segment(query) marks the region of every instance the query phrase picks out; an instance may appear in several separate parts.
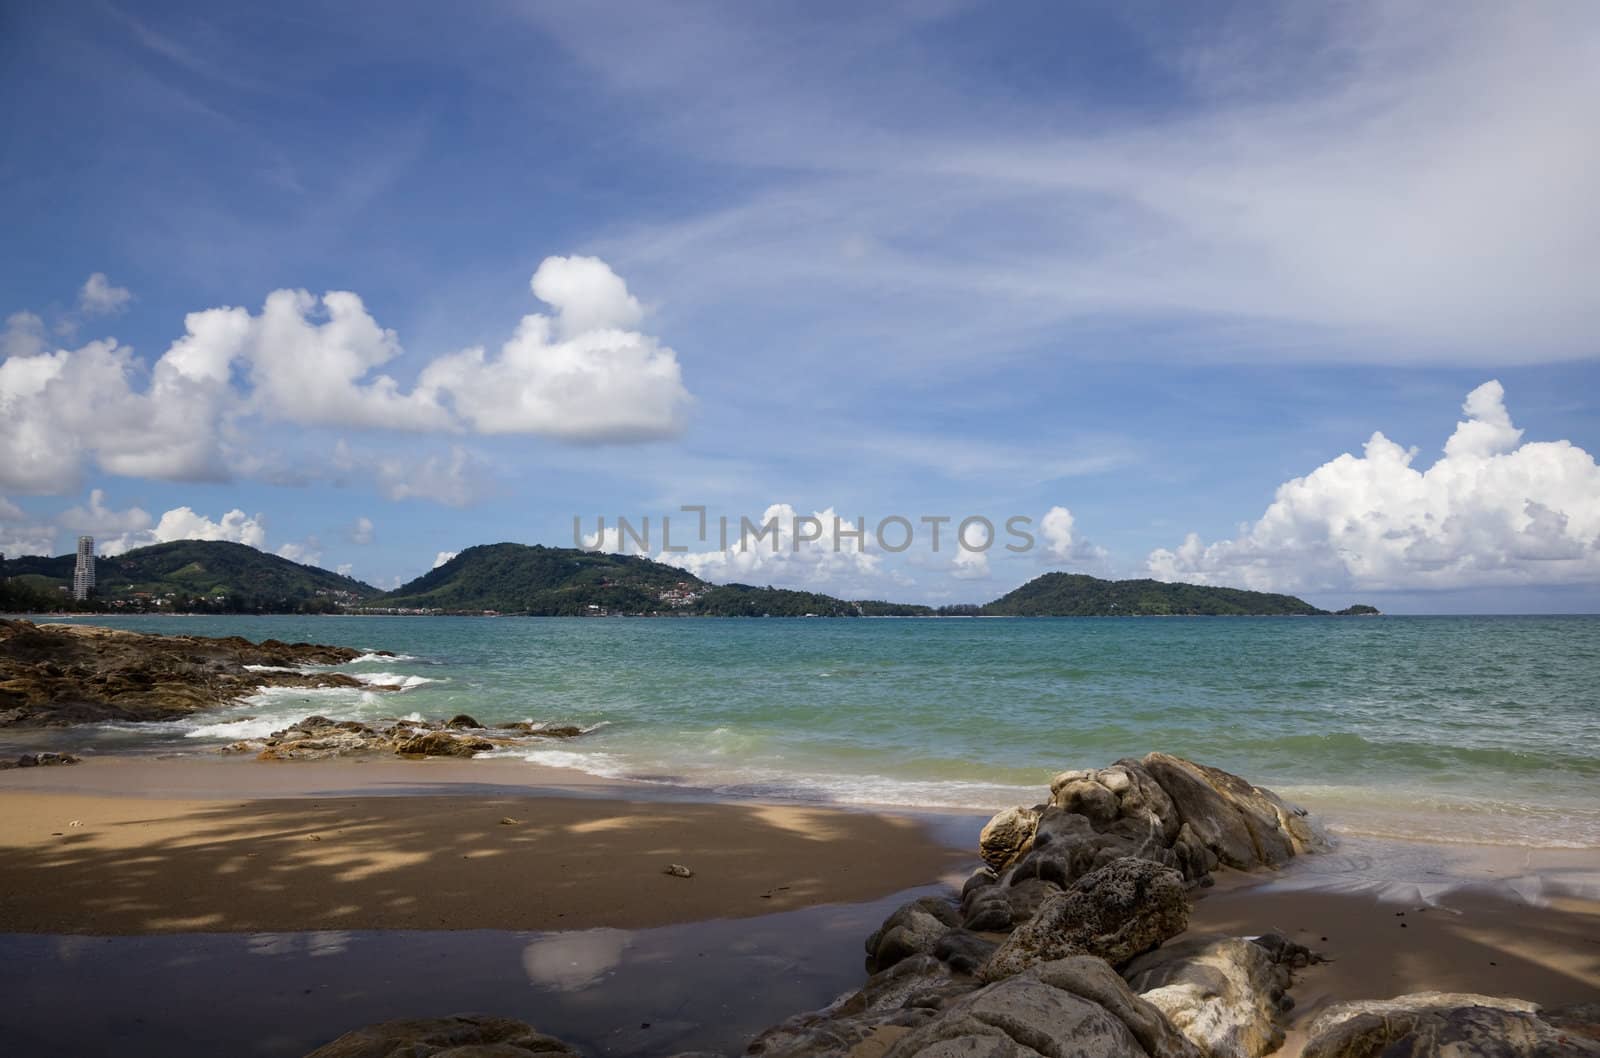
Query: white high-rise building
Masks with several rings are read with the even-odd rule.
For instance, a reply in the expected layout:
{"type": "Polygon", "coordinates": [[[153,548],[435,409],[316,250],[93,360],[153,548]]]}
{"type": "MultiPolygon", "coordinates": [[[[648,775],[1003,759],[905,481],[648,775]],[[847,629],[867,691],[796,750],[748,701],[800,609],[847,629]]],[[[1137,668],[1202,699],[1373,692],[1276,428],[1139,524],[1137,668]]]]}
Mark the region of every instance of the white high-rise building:
{"type": "Polygon", "coordinates": [[[73,596],[75,600],[86,600],[95,588],[95,558],[93,537],[88,535],[78,537],[77,558],[73,581],[73,596]]]}

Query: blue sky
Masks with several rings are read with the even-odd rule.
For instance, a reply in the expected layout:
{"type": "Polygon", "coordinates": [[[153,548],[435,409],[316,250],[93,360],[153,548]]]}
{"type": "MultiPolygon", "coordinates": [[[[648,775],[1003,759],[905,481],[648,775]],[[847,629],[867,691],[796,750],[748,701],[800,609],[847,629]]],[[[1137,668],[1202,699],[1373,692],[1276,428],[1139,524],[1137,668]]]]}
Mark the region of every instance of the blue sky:
{"type": "Polygon", "coordinates": [[[235,537],[386,585],[421,574],[443,553],[495,539],[570,544],[573,515],[658,517],[688,503],[755,520],[775,505],[864,519],[1024,515],[1053,529],[1028,555],[950,550],[832,552],[825,540],[758,559],[701,553],[682,560],[705,575],[931,602],[986,600],[1049,568],[1234,584],[1418,612],[1600,609],[1600,371],[1598,367],[1600,16],[1590,4],[1461,4],[1445,25],[1427,5],[1085,4],[504,4],[10,4],[0,16],[3,316],[9,316],[0,379],[0,551],[63,550],[79,530],[125,546],[183,535],[235,537]],[[1363,445],[1378,431],[1413,457],[1363,445]]]}

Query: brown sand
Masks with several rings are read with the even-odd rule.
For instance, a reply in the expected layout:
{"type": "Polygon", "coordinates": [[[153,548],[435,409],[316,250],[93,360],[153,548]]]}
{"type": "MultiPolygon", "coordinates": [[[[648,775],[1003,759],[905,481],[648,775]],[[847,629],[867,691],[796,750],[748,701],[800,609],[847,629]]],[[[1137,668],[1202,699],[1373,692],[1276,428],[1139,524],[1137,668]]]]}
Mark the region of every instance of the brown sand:
{"type": "Polygon", "coordinates": [[[639,928],[677,922],[749,916],[823,903],[864,901],[937,880],[970,858],[940,845],[914,819],[831,809],[750,804],[640,802],[589,798],[480,795],[195,800],[13,790],[0,791],[0,931],[103,934],[399,928],[544,930],[598,927],[639,928]],[[662,873],[675,862],[695,871],[687,880],[662,873]]]}
{"type": "Polygon", "coordinates": [[[1191,917],[1191,934],[1251,935],[1275,931],[1324,955],[1328,961],[1297,972],[1291,994],[1297,1003],[1288,1020],[1289,1039],[1279,1058],[1298,1054],[1305,1025],[1330,1003],[1359,999],[1383,999],[1418,991],[1466,992],[1524,998],[1546,1006],[1600,999],[1600,902],[1554,896],[1543,907],[1469,888],[1442,896],[1437,906],[1382,902],[1371,896],[1303,890],[1276,891],[1269,885],[1234,885],[1201,896],[1191,917]]]}
{"type": "MultiPolygon", "coordinates": [[[[973,866],[974,825],[951,826],[962,848],[950,849],[917,819],[828,808],[705,802],[702,794],[617,782],[517,762],[471,761],[269,764],[211,759],[98,758],[77,767],[0,771],[0,931],[124,933],[390,928],[578,929],[599,926],[627,928],[746,916],[829,902],[860,902],[938,880],[973,866]],[[692,880],[660,873],[673,861],[695,869],[692,880]]],[[[1360,858],[1318,860],[1328,888],[1286,888],[1278,875],[1225,874],[1196,901],[1190,932],[1248,935],[1279,931],[1330,959],[1297,974],[1285,1058],[1298,1053],[1298,1030],[1331,1002],[1434,990],[1519,996],[1548,1006],[1600,997],[1600,902],[1554,894],[1540,906],[1524,902],[1506,882],[1531,876],[1551,881],[1542,891],[1558,894],[1561,882],[1600,873],[1600,850],[1553,852],[1486,848],[1440,854],[1449,877],[1495,888],[1449,891],[1428,909],[1346,890],[1366,877],[1360,858]]]]}

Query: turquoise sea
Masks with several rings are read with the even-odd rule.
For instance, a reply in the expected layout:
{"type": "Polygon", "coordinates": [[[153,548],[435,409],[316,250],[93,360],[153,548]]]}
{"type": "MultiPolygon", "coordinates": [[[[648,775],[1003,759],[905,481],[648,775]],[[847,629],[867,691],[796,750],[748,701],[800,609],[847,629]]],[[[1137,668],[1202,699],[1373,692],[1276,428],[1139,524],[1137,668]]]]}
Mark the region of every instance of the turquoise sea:
{"type": "Polygon", "coordinates": [[[1161,749],[1227,768],[1310,806],[1339,832],[1470,842],[1600,848],[1600,617],[1472,617],[1109,619],[603,619],[278,617],[91,619],[136,630],[316,641],[400,653],[343,667],[380,683],[405,683],[403,692],[269,690],[232,708],[174,723],[85,731],[93,751],[148,750],[213,753],[230,741],[268,733],[312,712],[343,719],[470,714],[485,723],[527,720],[592,726],[582,738],[534,745],[502,754],[603,775],[707,788],[723,793],[871,804],[988,808],[1039,801],[1053,772],[1161,749]]]}

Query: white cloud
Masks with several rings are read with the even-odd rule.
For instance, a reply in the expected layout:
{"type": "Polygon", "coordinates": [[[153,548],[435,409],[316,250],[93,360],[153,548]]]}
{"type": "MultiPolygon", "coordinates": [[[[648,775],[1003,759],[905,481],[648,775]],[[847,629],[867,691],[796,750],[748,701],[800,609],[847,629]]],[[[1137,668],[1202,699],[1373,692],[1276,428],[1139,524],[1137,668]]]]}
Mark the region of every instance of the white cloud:
{"type": "Polygon", "coordinates": [[[35,521],[22,509],[0,495],[0,553],[10,557],[22,555],[54,555],[55,528],[51,526],[35,521]]]}
{"type": "Polygon", "coordinates": [[[351,461],[349,468],[371,476],[382,494],[392,500],[418,499],[456,507],[467,506],[488,494],[491,490],[487,467],[481,458],[462,445],[451,445],[446,453],[436,453],[423,456],[380,455],[362,456],[343,450],[351,461]]]}
{"type": "Polygon", "coordinates": [[[302,564],[315,566],[320,564],[321,556],[320,543],[312,537],[302,542],[291,542],[281,545],[275,552],[278,556],[302,564]]]}
{"type": "Polygon", "coordinates": [[[32,312],[18,311],[7,317],[5,332],[0,337],[0,354],[6,358],[35,356],[44,350],[46,341],[42,319],[32,312]]]}
{"type": "Polygon", "coordinates": [[[558,310],[555,319],[537,314],[525,316],[497,358],[490,358],[480,346],[437,359],[421,373],[418,390],[447,398],[458,415],[476,431],[489,434],[538,433],[579,442],[638,441],[674,436],[682,430],[692,400],[683,385],[675,352],[654,338],[628,329],[641,317],[641,307],[610,268],[595,257],[552,257],[543,262],[530,283],[535,294],[558,310]]]}
{"type": "Polygon", "coordinates": [[[90,275],[80,291],[78,301],[79,312],[89,315],[105,315],[121,311],[133,297],[127,288],[112,285],[105,273],[97,272],[90,275]]]}
{"type": "Polygon", "coordinates": [[[1040,520],[1038,524],[1041,547],[1040,554],[1046,563],[1054,565],[1098,565],[1107,561],[1108,555],[1105,549],[1080,538],[1075,534],[1075,518],[1069,508],[1058,505],[1050,508],[1040,520]]]}
{"type": "MultiPolygon", "coordinates": [[[[533,434],[580,442],[623,442],[668,437],[682,430],[690,401],[674,351],[633,329],[643,312],[620,278],[600,259],[551,257],[534,273],[532,289],[556,309],[556,316],[527,315],[496,358],[477,347],[441,357],[422,368],[417,385],[407,393],[395,378],[378,370],[403,356],[396,334],[378,325],[355,293],[278,290],[269,294],[259,315],[234,306],[189,313],[183,335],[150,367],[110,337],[70,350],[48,351],[42,320],[29,312],[8,318],[0,367],[0,486],[40,494],[76,488],[86,460],[117,475],[183,480],[215,480],[262,465],[249,434],[258,419],[306,425],[456,433],[533,434]]],[[[454,447],[449,457],[380,464],[373,471],[388,494],[466,503],[472,488],[436,480],[463,470],[470,458],[454,447]]],[[[102,275],[87,287],[102,306],[117,301],[102,275]]]]}
{"type": "Polygon", "coordinates": [[[950,569],[951,576],[960,580],[978,580],[989,579],[991,572],[987,551],[968,550],[958,547],[950,569]]]}
{"type": "Polygon", "coordinates": [[[1156,578],[1277,590],[1422,589],[1589,583],[1600,581],[1600,468],[1590,454],[1567,441],[1519,443],[1523,432],[1511,423],[1500,382],[1490,380],[1471,392],[1462,407],[1466,414],[1444,446],[1444,455],[1424,471],[1413,467],[1417,449],[1404,449],[1378,431],[1367,441],[1361,456],[1344,454],[1304,476],[1283,484],[1263,516],[1234,539],[1207,544],[1191,533],[1179,548],[1155,550],[1146,565],[1156,578]]]}
{"type": "Polygon", "coordinates": [[[349,529],[348,535],[351,542],[360,546],[366,546],[372,544],[375,538],[375,529],[373,521],[369,517],[362,516],[357,518],[355,522],[349,529]]]}
{"type": "Polygon", "coordinates": [[[437,569],[454,559],[460,553],[456,551],[439,551],[436,556],[431,568],[437,569]]]}
{"type": "Polygon", "coordinates": [[[105,506],[105,492],[99,488],[90,491],[88,505],[66,509],[58,518],[58,523],[64,528],[75,533],[105,536],[117,533],[139,532],[151,528],[152,518],[147,512],[135,505],[124,511],[116,511],[105,506]]]}
{"type": "Polygon", "coordinates": [[[337,566],[335,571],[339,576],[349,577],[353,577],[353,564],[348,563],[344,563],[337,566]]]}
{"type": "Polygon", "coordinates": [[[229,511],[216,520],[196,512],[187,505],[165,511],[153,529],[125,533],[109,540],[96,542],[99,552],[105,555],[115,555],[142,546],[179,540],[199,540],[232,541],[263,549],[266,543],[265,523],[262,515],[247,516],[240,508],[229,511]]]}

